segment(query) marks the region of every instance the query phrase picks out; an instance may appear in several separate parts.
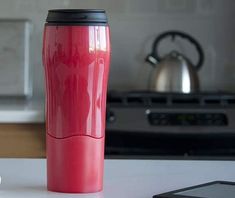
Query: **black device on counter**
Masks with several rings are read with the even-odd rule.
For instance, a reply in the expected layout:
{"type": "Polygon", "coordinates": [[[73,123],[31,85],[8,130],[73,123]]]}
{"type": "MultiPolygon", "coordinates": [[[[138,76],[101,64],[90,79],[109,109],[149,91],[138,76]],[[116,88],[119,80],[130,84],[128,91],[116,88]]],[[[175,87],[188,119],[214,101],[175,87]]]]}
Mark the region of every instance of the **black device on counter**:
{"type": "Polygon", "coordinates": [[[235,182],[221,181],[216,181],[212,182],[199,185],[181,189],[153,196],[153,198],[234,198],[235,196],[235,182]]]}

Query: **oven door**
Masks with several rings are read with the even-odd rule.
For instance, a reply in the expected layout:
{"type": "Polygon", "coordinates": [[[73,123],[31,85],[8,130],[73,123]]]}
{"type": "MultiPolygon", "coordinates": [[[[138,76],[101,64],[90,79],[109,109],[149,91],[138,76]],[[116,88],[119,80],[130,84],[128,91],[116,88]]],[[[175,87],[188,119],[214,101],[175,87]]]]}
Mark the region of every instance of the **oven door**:
{"type": "Polygon", "coordinates": [[[229,159],[234,158],[235,154],[235,134],[199,134],[173,134],[141,133],[137,133],[121,131],[114,131],[106,130],[106,157],[111,158],[169,158],[208,159],[229,159]]]}

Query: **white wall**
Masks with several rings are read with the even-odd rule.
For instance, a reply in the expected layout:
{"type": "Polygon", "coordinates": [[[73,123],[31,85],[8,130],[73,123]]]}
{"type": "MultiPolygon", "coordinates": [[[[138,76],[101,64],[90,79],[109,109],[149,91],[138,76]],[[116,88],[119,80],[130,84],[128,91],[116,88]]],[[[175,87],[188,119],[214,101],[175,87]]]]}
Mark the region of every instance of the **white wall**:
{"type": "MultiPolygon", "coordinates": [[[[235,23],[234,18],[235,1],[231,0],[148,0],[67,0],[12,0],[8,1],[0,0],[0,18],[27,18],[32,20],[33,25],[32,42],[31,61],[34,72],[34,97],[43,95],[43,73],[41,61],[41,52],[42,34],[43,26],[48,9],[59,8],[103,8],[107,10],[112,35],[112,55],[110,79],[110,89],[145,89],[147,85],[147,80],[151,67],[144,62],[145,56],[150,52],[152,43],[155,37],[162,31],[174,29],[184,31],[191,34],[200,41],[205,51],[205,56],[206,60],[203,67],[200,71],[200,75],[202,90],[231,90],[235,91],[235,55],[235,23]]],[[[194,55],[193,51],[189,50],[185,46],[185,54],[190,57],[194,55]]]]}

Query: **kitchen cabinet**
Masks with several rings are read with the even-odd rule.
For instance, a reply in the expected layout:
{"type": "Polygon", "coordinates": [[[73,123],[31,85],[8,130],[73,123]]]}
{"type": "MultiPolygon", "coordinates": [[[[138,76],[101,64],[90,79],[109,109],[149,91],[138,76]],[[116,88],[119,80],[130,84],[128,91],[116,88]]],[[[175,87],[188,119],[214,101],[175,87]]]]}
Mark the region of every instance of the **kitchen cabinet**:
{"type": "Polygon", "coordinates": [[[46,150],[45,141],[45,125],[43,124],[8,124],[4,123],[6,124],[0,124],[0,157],[21,157],[40,158],[45,157],[45,148],[46,150]]]}

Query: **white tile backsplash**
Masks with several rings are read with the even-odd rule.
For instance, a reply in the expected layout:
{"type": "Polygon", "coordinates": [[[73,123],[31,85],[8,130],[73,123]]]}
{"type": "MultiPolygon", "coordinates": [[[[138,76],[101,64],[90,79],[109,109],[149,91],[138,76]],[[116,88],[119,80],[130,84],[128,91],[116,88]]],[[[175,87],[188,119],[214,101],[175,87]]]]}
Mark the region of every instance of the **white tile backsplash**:
{"type": "MultiPolygon", "coordinates": [[[[194,36],[202,45],[205,52],[205,62],[203,68],[199,71],[202,90],[231,90],[235,91],[235,46],[235,24],[234,17],[235,1],[231,0],[176,0],[118,0],[88,0],[84,1],[80,0],[14,0],[8,1],[0,0],[0,18],[26,18],[32,21],[33,26],[32,41],[31,45],[32,49],[30,56],[32,65],[34,82],[33,85],[34,97],[38,97],[43,95],[43,69],[41,59],[42,35],[43,26],[47,13],[47,9],[60,8],[103,8],[107,10],[111,29],[112,51],[112,56],[109,86],[110,89],[146,89],[149,74],[151,67],[144,62],[145,57],[151,50],[151,46],[154,39],[159,33],[168,30],[181,30],[194,36]]],[[[189,57],[194,56],[194,52],[187,49],[188,47],[182,47],[189,57]]],[[[195,60],[195,57],[191,59],[195,60]]]]}

